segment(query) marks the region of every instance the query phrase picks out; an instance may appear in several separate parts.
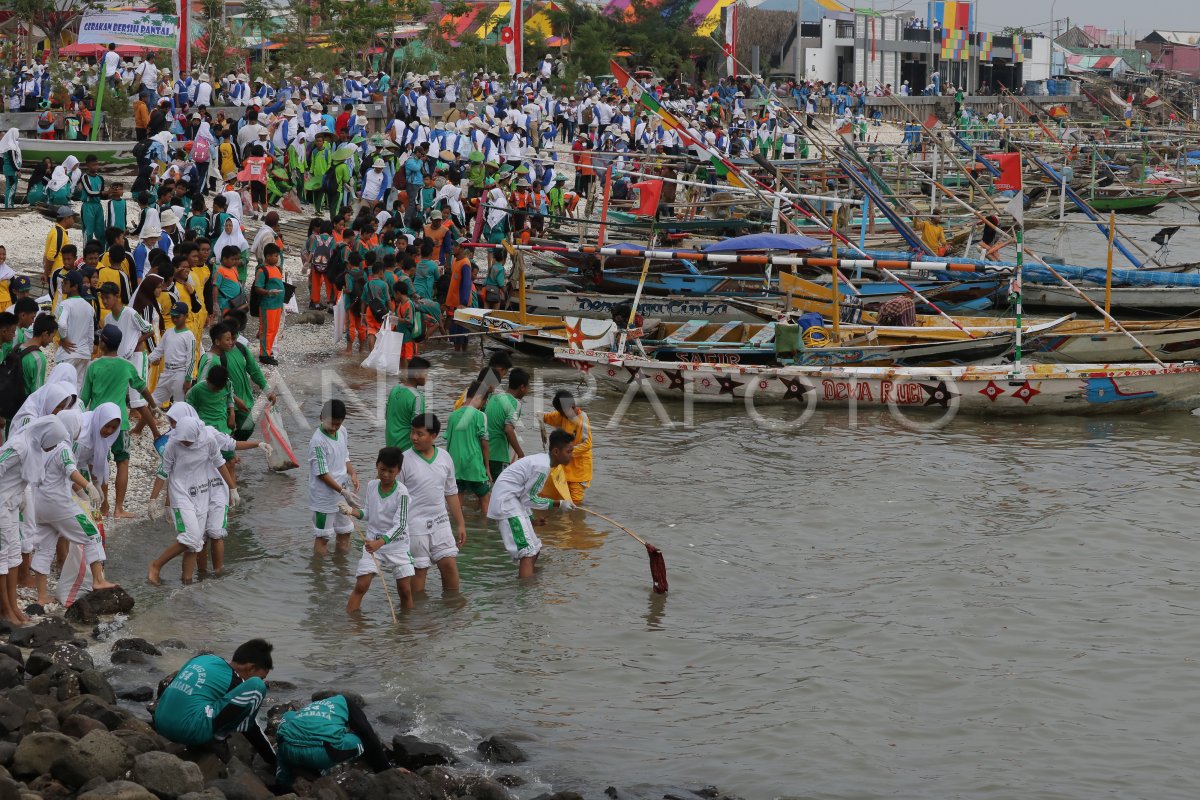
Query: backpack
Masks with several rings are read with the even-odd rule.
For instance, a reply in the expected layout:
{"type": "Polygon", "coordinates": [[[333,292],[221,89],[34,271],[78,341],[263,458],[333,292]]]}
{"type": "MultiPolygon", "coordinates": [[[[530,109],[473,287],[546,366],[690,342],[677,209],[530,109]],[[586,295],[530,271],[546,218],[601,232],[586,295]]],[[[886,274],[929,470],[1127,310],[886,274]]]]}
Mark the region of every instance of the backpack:
{"type": "Polygon", "coordinates": [[[371,293],[367,299],[367,305],[375,320],[381,324],[390,311],[386,298],[380,298],[371,293]]]}
{"type": "Polygon", "coordinates": [[[430,330],[439,328],[441,321],[441,307],[435,300],[418,299],[413,304],[412,340],[416,342],[424,341],[430,330]]]}
{"type": "Polygon", "coordinates": [[[20,351],[15,351],[8,354],[0,364],[0,417],[9,422],[13,419],[29,395],[26,391],[22,366],[22,359],[29,349],[20,351]]]}
{"type": "Polygon", "coordinates": [[[132,149],[132,155],[136,161],[141,162],[147,158],[151,147],[151,143],[149,139],[145,139],[137,142],[132,149]]]}
{"type": "Polygon", "coordinates": [[[321,178],[321,190],[324,192],[337,192],[337,183],[335,173],[335,166],[331,164],[321,178]]]}
{"type": "Polygon", "coordinates": [[[211,157],[211,147],[210,140],[205,137],[199,137],[194,142],[191,151],[191,156],[193,161],[199,163],[204,163],[210,161],[211,157]]]}
{"type": "MultiPolygon", "coordinates": [[[[256,291],[252,289],[249,296],[249,314],[254,317],[260,317],[260,297],[256,291]]],[[[257,274],[258,270],[256,270],[255,281],[257,278],[257,274]]]]}
{"type": "Polygon", "coordinates": [[[322,236],[316,238],[315,244],[310,255],[310,267],[317,273],[325,273],[330,265],[333,252],[333,243],[331,238],[322,236]]]}

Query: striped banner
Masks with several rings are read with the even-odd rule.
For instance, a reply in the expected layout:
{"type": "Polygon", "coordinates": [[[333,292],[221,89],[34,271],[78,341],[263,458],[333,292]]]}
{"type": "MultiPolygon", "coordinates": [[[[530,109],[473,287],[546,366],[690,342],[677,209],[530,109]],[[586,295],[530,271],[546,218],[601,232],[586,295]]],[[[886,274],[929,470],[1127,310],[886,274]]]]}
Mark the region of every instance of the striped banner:
{"type": "Polygon", "coordinates": [[[939,26],[943,31],[954,30],[974,30],[974,3],[963,0],[956,0],[944,1],[939,0],[930,4],[930,26],[939,26]]]}
{"type": "Polygon", "coordinates": [[[1015,35],[1013,38],[1013,45],[1014,63],[1023,63],[1025,59],[1024,54],[1024,37],[1021,35],[1015,35]]]}
{"type": "Polygon", "coordinates": [[[994,33],[986,33],[981,35],[979,47],[979,60],[986,61],[991,59],[994,45],[994,33]]]}

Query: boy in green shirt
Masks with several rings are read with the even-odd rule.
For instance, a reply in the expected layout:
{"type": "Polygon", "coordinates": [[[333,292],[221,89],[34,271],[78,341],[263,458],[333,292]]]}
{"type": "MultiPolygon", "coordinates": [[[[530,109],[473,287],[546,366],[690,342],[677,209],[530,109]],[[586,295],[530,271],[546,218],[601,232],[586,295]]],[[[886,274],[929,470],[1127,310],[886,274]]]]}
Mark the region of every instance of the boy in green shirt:
{"type": "MultiPolygon", "coordinates": [[[[114,517],[118,519],[130,519],[135,516],[124,511],[123,505],[127,487],[129,454],[126,439],[129,428],[128,405],[129,390],[133,389],[145,399],[150,413],[157,408],[145,382],[134,365],[118,355],[123,337],[121,330],[114,325],[106,325],[100,332],[99,343],[100,357],[89,363],[86,369],[79,398],[87,409],[94,409],[107,401],[117,405],[121,412],[121,430],[110,449],[117,467],[114,517]]],[[[101,513],[107,513],[107,485],[100,488],[104,496],[101,513]]]]}
{"type": "Polygon", "coordinates": [[[26,393],[31,394],[45,384],[48,372],[48,363],[43,349],[53,341],[58,329],[58,322],[51,315],[41,315],[34,320],[32,336],[21,350],[23,355],[21,363],[26,393]]]}
{"type": "Polygon", "coordinates": [[[194,408],[201,421],[223,433],[230,434],[234,420],[234,409],[228,387],[228,372],[220,363],[212,363],[208,368],[203,379],[198,381],[187,394],[185,401],[194,408]]]}
{"type": "Polygon", "coordinates": [[[271,366],[279,363],[274,357],[274,343],[280,328],[285,297],[285,285],[282,272],[279,265],[281,254],[280,248],[273,242],[263,248],[264,263],[259,268],[254,281],[254,290],[259,297],[260,341],[260,362],[271,366]]]}
{"type": "Polygon", "coordinates": [[[470,492],[478,498],[481,511],[486,515],[491,488],[488,473],[489,450],[487,418],[482,409],[489,390],[478,381],[474,381],[468,388],[466,402],[449,415],[445,434],[446,448],[454,462],[456,481],[460,494],[470,492]]]}
{"type": "Polygon", "coordinates": [[[421,390],[425,385],[430,364],[425,358],[415,357],[409,360],[404,381],[393,388],[387,399],[385,409],[385,434],[386,446],[398,448],[402,451],[408,451],[412,446],[410,431],[413,419],[425,413],[425,398],[421,390]]]}
{"type": "Polygon", "coordinates": [[[487,402],[485,412],[488,427],[489,469],[492,481],[497,480],[504,469],[515,457],[519,459],[525,457],[516,433],[516,424],[520,418],[520,401],[528,394],[530,387],[530,378],[527,372],[520,368],[515,368],[509,374],[508,391],[492,395],[487,402]]]}

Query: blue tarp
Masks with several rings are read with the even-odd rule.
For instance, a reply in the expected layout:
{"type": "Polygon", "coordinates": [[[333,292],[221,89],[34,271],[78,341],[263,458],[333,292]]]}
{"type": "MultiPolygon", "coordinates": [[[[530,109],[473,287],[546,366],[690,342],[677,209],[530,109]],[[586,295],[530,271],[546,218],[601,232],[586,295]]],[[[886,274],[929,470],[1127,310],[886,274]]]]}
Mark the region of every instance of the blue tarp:
{"type": "Polygon", "coordinates": [[[703,248],[703,252],[735,252],[757,250],[809,251],[825,246],[824,242],[809,236],[762,233],[729,238],[707,246],[703,248]]]}
{"type": "MultiPolygon", "coordinates": [[[[1177,273],[1143,270],[1113,269],[1113,286],[1159,287],[1200,287],[1200,274],[1192,273],[1177,273]]],[[[1071,281],[1101,286],[1106,284],[1106,268],[1053,265],[1056,272],[1071,281]]],[[[1038,265],[1027,265],[1022,269],[1025,281],[1042,284],[1061,284],[1047,269],[1038,265]]]]}

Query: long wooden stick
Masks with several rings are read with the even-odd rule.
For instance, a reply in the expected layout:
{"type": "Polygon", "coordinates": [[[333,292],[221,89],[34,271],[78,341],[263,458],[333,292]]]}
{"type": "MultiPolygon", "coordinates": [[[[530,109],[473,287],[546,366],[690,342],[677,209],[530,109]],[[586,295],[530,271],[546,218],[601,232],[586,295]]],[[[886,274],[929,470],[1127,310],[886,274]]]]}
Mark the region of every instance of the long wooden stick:
{"type": "Polygon", "coordinates": [[[383,588],[391,613],[394,624],[398,624],[398,617],[394,603],[387,585],[388,578],[385,574],[374,552],[366,548],[367,541],[365,535],[358,531],[362,539],[364,549],[370,556],[378,574],[382,580],[383,588]]]}
{"type": "Polygon", "coordinates": [[[578,509],[602,519],[628,534],[644,546],[647,546],[646,541],[630,530],[611,518],[601,513],[585,507],[577,506],[578,509]]]}

